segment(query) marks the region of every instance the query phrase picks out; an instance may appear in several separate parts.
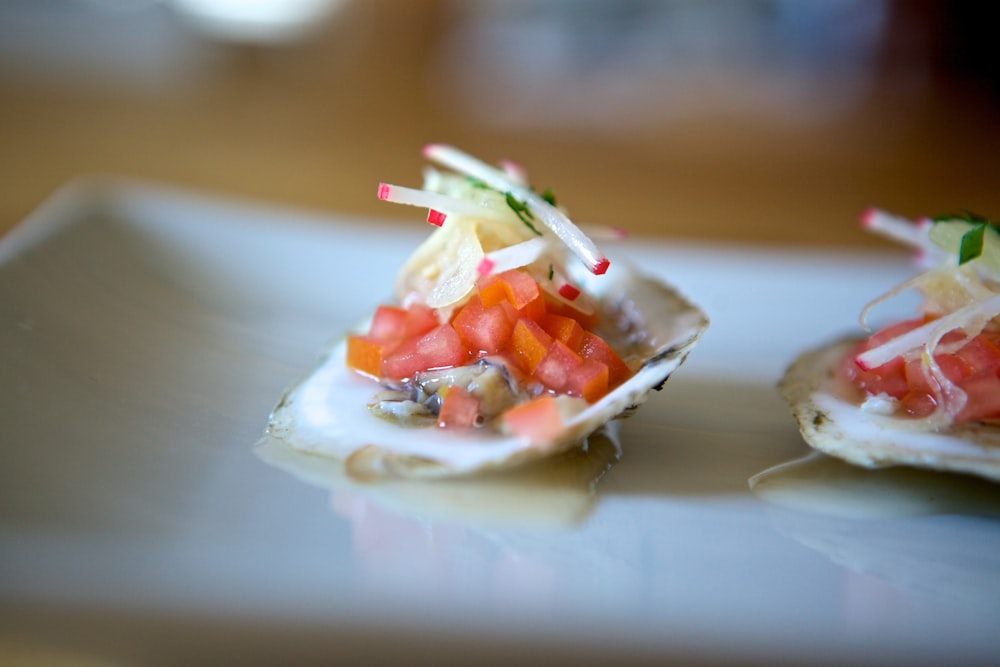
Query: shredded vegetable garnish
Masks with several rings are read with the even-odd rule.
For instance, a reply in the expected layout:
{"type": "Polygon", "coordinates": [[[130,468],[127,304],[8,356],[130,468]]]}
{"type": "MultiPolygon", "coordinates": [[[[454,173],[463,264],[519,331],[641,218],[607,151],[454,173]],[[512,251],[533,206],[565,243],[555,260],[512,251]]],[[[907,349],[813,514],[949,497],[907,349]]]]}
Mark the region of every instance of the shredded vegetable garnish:
{"type": "Polygon", "coordinates": [[[914,222],[871,208],[862,217],[862,225],[866,228],[920,249],[924,258],[935,258],[935,265],[873,300],[862,311],[861,322],[867,329],[867,316],[874,306],[905,291],[916,288],[924,298],[922,306],[924,321],[884,340],[879,338],[853,359],[862,372],[876,371],[900,359],[906,364],[919,364],[919,377],[906,376],[907,382],[923,382],[929,390],[935,409],[925,418],[932,427],[940,427],[953,423],[967,405],[970,396],[960,385],[967,377],[980,373],[995,376],[1000,369],[997,358],[986,362],[961,350],[983,333],[995,334],[1000,327],[1000,232],[994,223],[973,214],[941,216],[914,222]],[[957,355],[948,361],[949,369],[942,368],[943,355],[957,355]],[[984,363],[991,364],[989,368],[977,367],[984,363]]]}
{"type": "Polygon", "coordinates": [[[529,187],[512,179],[505,171],[491,166],[450,146],[442,144],[429,144],[424,149],[424,156],[441,165],[478,180],[507,196],[509,204],[511,199],[524,204],[533,216],[557,236],[594,273],[600,275],[608,269],[610,262],[589,237],[584,234],[563,212],[529,187]]]}

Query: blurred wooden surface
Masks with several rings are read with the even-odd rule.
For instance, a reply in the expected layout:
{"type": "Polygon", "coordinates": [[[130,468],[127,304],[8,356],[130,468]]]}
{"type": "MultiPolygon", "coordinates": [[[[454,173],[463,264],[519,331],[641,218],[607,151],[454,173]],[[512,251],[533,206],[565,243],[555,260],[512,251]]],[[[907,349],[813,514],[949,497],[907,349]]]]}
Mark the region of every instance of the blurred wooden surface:
{"type": "MultiPolygon", "coordinates": [[[[10,62],[0,71],[0,233],[14,225],[62,183],[80,174],[111,173],[340,214],[417,219],[412,211],[377,202],[374,191],[379,180],[418,186],[422,164],[419,149],[426,141],[448,141],[491,161],[509,157],[526,164],[537,185],[550,186],[577,219],[623,226],[636,234],[680,238],[844,247],[877,243],[856,228],[857,215],[872,204],[911,216],[965,209],[1000,218],[997,158],[1000,140],[997,99],[988,88],[931,68],[918,87],[878,85],[849,114],[815,123],[789,123],[786,119],[707,112],[629,131],[599,133],[494,127],[449,105],[440,85],[427,86],[439,37],[454,19],[446,3],[380,0],[355,10],[325,34],[301,44],[276,48],[216,45],[211,63],[191,82],[138,89],[102,84],[24,75],[10,62]]],[[[889,66],[881,75],[889,85],[898,72],[889,66]]]]}

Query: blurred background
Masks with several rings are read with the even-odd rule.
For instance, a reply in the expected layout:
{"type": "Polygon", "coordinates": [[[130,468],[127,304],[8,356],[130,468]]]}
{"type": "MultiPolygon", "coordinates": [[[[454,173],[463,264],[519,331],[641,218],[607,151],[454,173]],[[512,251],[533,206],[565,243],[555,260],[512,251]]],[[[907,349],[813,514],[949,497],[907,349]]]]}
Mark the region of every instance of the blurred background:
{"type": "Polygon", "coordinates": [[[0,233],[14,225],[64,182],[80,174],[111,173],[252,199],[349,215],[405,218],[413,212],[376,201],[379,180],[419,186],[424,142],[449,142],[490,161],[511,157],[527,166],[537,187],[550,187],[578,220],[623,226],[635,234],[686,239],[844,247],[878,244],[857,228],[858,213],[873,204],[911,217],[966,209],[1000,219],[1000,61],[994,44],[997,11],[991,3],[863,0],[0,0],[0,233]]]}

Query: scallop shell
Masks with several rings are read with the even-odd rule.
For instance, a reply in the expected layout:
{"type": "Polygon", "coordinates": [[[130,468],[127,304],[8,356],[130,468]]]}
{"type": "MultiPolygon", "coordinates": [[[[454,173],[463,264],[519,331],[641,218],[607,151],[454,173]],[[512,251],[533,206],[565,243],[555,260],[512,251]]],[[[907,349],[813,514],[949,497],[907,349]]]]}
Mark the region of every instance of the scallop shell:
{"type": "Polygon", "coordinates": [[[902,465],[973,474],[1000,482],[1000,426],[988,423],[971,423],[931,432],[918,420],[869,412],[861,408],[857,390],[835,375],[834,369],[857,341],[843,340],[805,353],[794,361],[779,384],[780,391],[789,404],[805,439],[811,447],[859,466],[874,468],[902,465]]]}
{"type": "Polygon", "coordinates": [[[543,441],[533,441],[480,429],[440,429],[435,426],[405,427],[374,416],[367,406],[379,386],[347,368],[345,364],[346,343],[342,340],[336,343],[317,369],[288,391],[271,415],[267,433],[297,450],[344,460],[349,473],[356,477],[395,475],[414,477],[440,477],[507,468],[552,455],[584,443],[587,437],[612,419],[626,415],[645,400],[653,389],[660,389],[676,368],[685,360],[709,323],[703,312],[670,287],[619,262],[603,277],[581,274],[574,278],[597,302],[606,322],[614,323],[621,338],[627,340],[630,352],[624,360],[637,370],[633,377],[590,406],[578,398],[566,401],[572,409],[564,417],[564,429],[558,437],[543,441]]]}

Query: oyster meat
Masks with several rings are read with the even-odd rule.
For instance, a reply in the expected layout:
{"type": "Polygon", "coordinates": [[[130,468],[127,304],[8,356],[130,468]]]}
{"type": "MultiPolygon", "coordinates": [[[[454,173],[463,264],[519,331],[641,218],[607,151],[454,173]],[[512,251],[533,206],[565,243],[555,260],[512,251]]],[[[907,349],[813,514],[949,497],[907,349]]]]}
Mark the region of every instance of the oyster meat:
{"type": "MultiPolygon", "coordinates": [[[[540,373],[525,369],[510,347],[471,346],[467,362],[424,369],[401,378],[377,371],[386,368],[384,357],[358,354],[358,345],[377,339],[375,317],[332,345],[319,367],[287,391],[269,419],[268,434],[294,449],[344,460],[347,473],[357,478],[380,476],[438,477],[509,468],[586,444],[587,437],[615,418],[628,415],[685,360],[709,323],[702,311],[670,287],[617,259],[613,268],[589,237],[571,223],[548,192],[544,198],[526,187],[518,169],[489,167],[449,147],[431,146],[427,152],[465,175],[428,171],[424,191],[380,185],[380,198],[429,208],[429,222],[442,223],[415,252],[396,277],[396,308],[430,309],[436,319],[430,326],[462,330],[458,323],[471,302],[481,310],[486,302],[482,286],[493,276],[516,272],[545,297],[536,301],[587,322],[585,335],[607,343],[625,370],[616,382],[601,362],[583,361],[604,383],[601,389],[577,391],[572,375],[584,368],[579,359],[558,387],[540,373]],[[472,396],[478,412],[474,421],[455,427],[444,423],[443,405],[457,388],[472,396]],[[539,429],[514,427],[510,415],[520,407],[545,403],[559,427],[539,429]]],[[[550,339],[550,349],[575,349],[585,358],[586,349],[550,339]]],[[[504,301],[503,310],[519,323],[526,318],[504,301]]],[[[397,349],[415,349],[396,342],[397,349]]]]}

